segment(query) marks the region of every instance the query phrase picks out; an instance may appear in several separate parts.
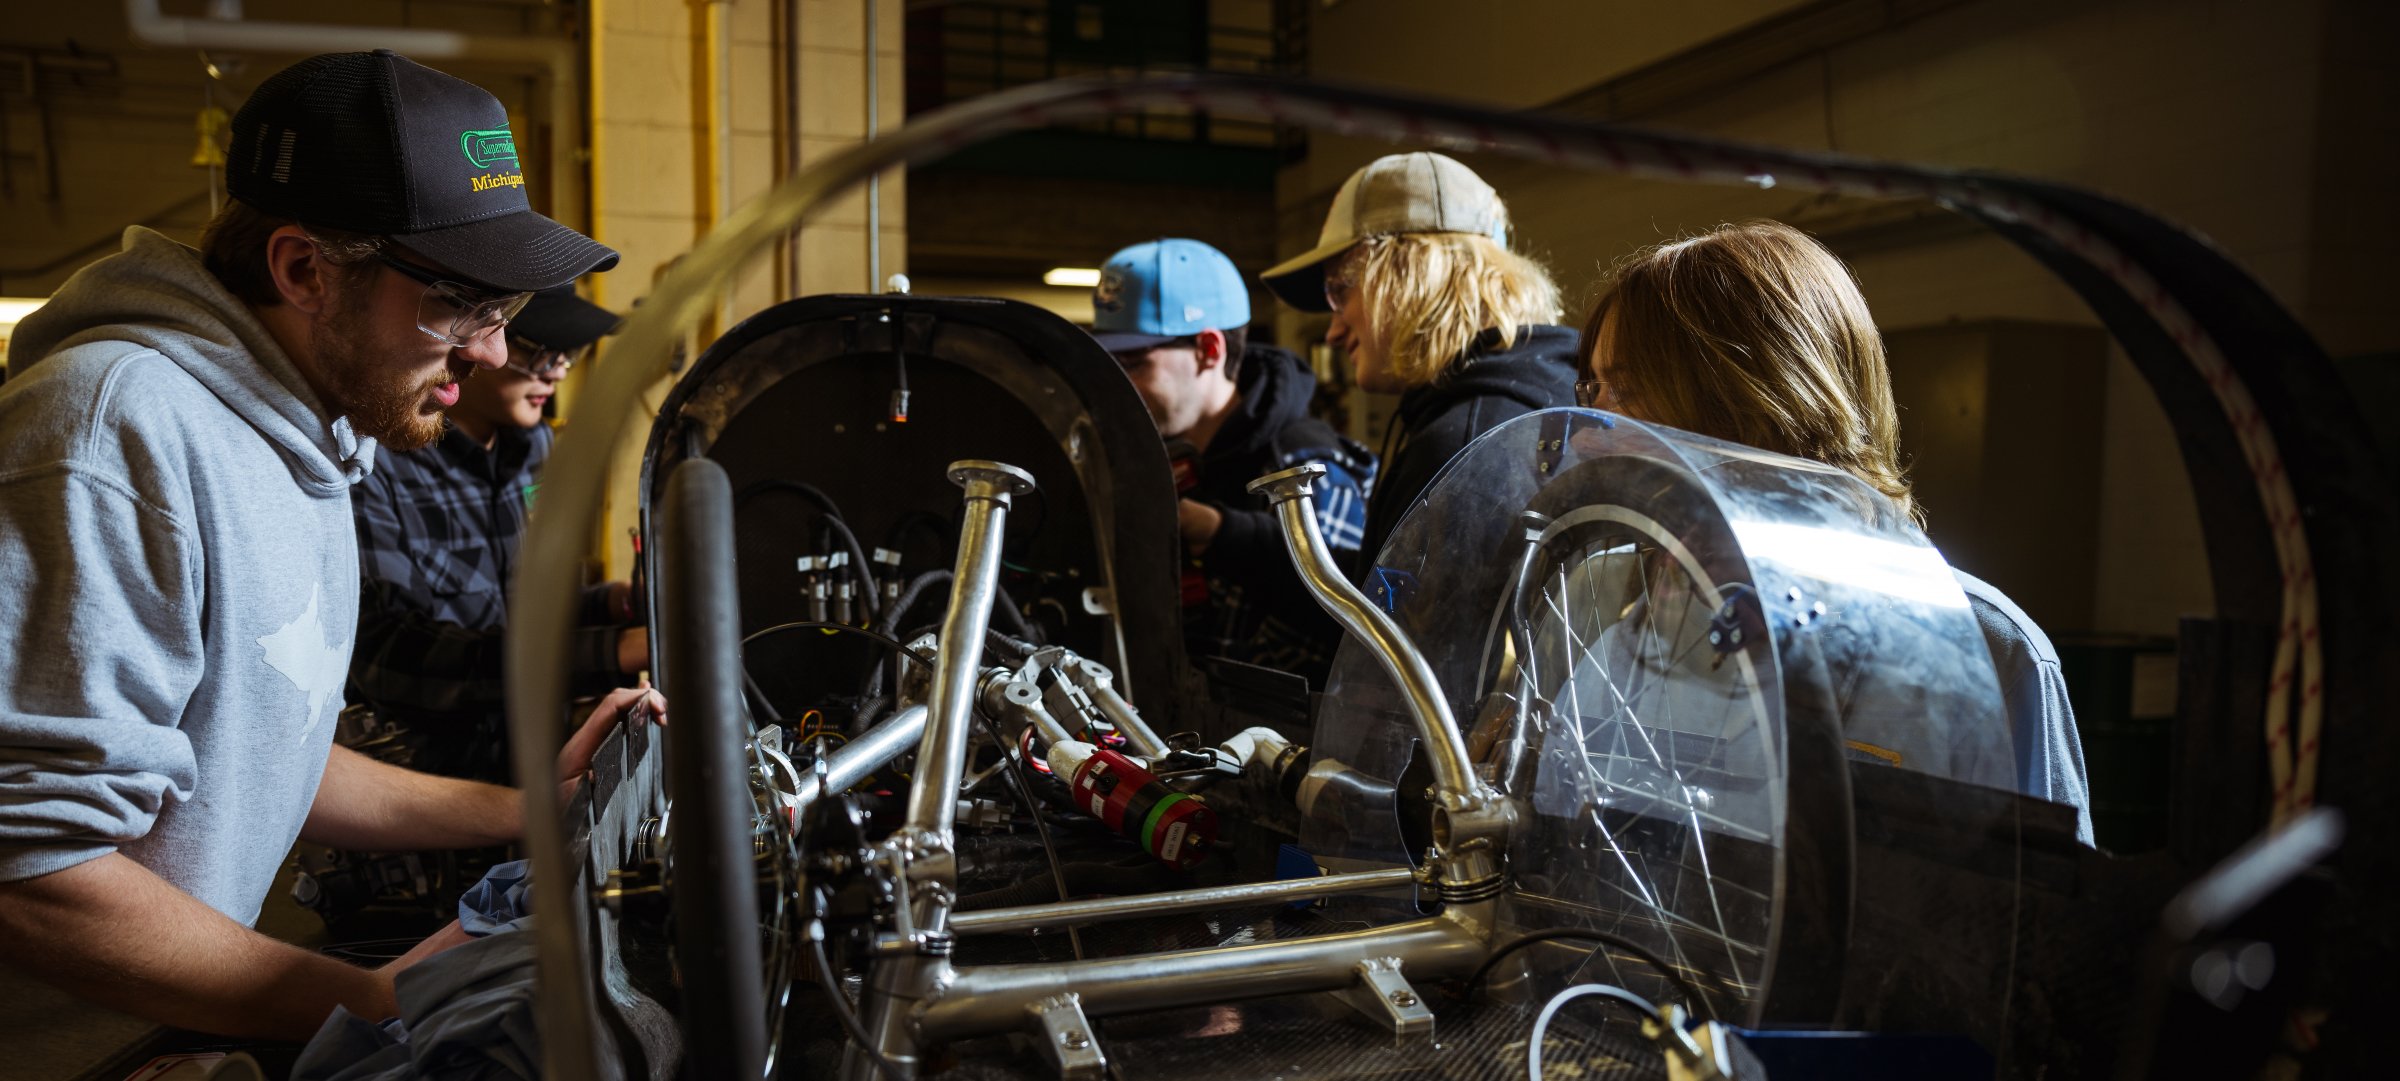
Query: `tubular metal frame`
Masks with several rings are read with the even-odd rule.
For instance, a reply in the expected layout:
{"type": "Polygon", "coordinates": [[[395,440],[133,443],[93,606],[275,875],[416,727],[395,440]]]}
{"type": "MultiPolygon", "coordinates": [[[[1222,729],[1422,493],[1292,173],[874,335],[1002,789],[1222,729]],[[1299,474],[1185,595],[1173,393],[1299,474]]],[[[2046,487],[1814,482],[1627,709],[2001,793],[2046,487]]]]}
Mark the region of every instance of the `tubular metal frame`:
{"type": "MultiPolygon", "coordinates": [[[[1369,644],[1409,694],[1410,711],[1429,745],[1455,750],[1450,771],[1437,770],[1436,795],[1455,827],[1437,831],[1431,873],[1437,886],[1457,884],[1443,875],[1473,875],[1479,899],[1450,901],[1440,914],[1384,927],[1283,941],[1055,963],[954,967],[948,958],[955,934],[1086,924],[1242,903],[1269,902],[1414,885],[1418,872],[1400,869],[1289,883],[1263,883],[955,915],[954,805],[966,755],[978,677],[1007,705],[1003,683],[979,672],[977,648],[942,648],[905,824],[887,845],[887,869],[899,898],[896,930],[883,935],[861,1006],[881,1057],[909,1078],[917,1075],[925,1042],[1043,1027],[1046,1012],[1060,1007],[1108,1015],[1353,987],[1376,971],[1434,979],[1464,975],[1486,960],[1494,927],[1489,888],[1500,865],[1497,801],[1468,768],[1463,737],[1426,659],[1333,565],[1317,529],[1310,484],[1324,469],[1313,464],[1262,478],[1251,486],[1274,501],[1287,545],[1317,601],[1369,644]]],[[[979,643],[998,574],[998,544],[1010,494],[1031,485],[1022,472],[993,462],[954,464],[951,475],[968,490],[954,588],[942,632],[943,643],[979,643]]],[[[1069,673],[1129,735],[1149,732],[1093,665],[1072,665],[1069,673]]],[[[873,1081],[880,1066],[854,1049],[844,1059],[845,1077],[873,1081]]]]}
{"type": "Polygon", "coordinates": [[[1293,880],[1244,884],[1141,895],[953,913],[950,929],[958,935],[1010,933],[1044,927],[1058,927],[1145,918],[1221,907],[1279,903],[1414,887],[1419,875],[1406,867],[1293,880]]]}
{"type": "Polygon", "coordinates": [[[929,714],[929,708],[922,704],[910,704],[854,740],[839,747],[826,756],[824,772],[803,778],[806,782],[796,793],[796,816],[804,816],[809,807],[824,796],[845,792],[887,766],[894,759],[920,742],[929,714]]]}

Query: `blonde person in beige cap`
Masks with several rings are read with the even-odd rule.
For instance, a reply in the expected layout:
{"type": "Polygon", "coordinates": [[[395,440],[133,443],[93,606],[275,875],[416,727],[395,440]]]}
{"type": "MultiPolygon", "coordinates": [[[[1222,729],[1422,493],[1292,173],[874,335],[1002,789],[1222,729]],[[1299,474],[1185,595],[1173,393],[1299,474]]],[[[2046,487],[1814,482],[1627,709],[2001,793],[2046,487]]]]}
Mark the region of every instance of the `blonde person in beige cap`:
{"type": "Polygon", "coordinates": [[[1333,314],[1326,341],[1349,356],[1357,384],[1371,391],[1403,395],[1383,445],[1384,470],[1369,501],[1361,554],[1371,565],[1392,530],[1443,466],[1472,440],[1500,423],[1538,409],[1571,405],[1578,374],[1578,334],[1560,325],[1559,291],[1541,265],[1509,249],[1507,211],[1494,190],[1466,166],[1441,154],[1419,152],[1386,156],[1353,173],[1337,193],[1315,249],[1266,272],[1264,284],[1296,309],[1333,314]]]}

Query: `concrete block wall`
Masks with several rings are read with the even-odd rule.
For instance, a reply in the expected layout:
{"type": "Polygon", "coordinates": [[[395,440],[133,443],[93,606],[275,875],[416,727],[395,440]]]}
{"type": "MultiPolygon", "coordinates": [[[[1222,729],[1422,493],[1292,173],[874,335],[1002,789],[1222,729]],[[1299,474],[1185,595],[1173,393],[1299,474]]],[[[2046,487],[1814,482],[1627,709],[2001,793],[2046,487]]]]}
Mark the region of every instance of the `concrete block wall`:
{"type": "MultiPolygon", "coordinates": [[[[706,197],[710,171],[700,157],[707,131],[703,78],[712,5],[721,43],[721,157],[714,172],[717,217],[763,195],[794,166],[804,167],[861,140],[866,135],[866,3],[877,2],[879,128],[888,131],[902,124],[903,0],[661,0],[592,0],[594,235],[622,251],[625,261],[597,285],[604,304],[622,311],[647,292],[667,265],[692,247],[713,222],[706,197]]],[[[779,249],[762,255],[738,273],[716,319],[692,345],[704,350],[705,337],[779,301],[802,295],[881,289],[870,280],[866,198],[863,188],[821,209],[779,249]]],[[[633,563],[629,532],[638,517],[639,442],[622,448],[612,474],[607,519],[597,543],[609,577],[624,577],[633,563]]],[[[881,274],[906,271],[906,184],[902,174],[881,180],[881,274]]],[[[664,396],[664,381],[648,399],[664,396]]]]}

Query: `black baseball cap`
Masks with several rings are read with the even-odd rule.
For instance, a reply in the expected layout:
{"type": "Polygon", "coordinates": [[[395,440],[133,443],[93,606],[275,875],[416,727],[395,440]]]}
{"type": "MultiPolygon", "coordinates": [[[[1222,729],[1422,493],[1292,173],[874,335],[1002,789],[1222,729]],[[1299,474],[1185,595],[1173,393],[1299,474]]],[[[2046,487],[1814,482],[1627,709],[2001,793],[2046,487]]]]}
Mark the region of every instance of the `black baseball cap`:
{"type": "Polygon", "coordinates": [[[536,292],[530,301],[508,324],[508,333],[540,347],[568,352],[582,349],[615,330],[620,320],[615,314],[582,298],[569,285],[536,292]]]}
{"type": "Polygon", "coordinates": [[[264,81],[232,119],[226,176],[229,195],[263,212],[313,225],[381,236],[496,291],[536,291],[570,283],[582,274],[615,266],[619,253],[531,209],[513,135],[501,102],[481,88],[385,50],[319,55],[296,63],[264,81]]]}

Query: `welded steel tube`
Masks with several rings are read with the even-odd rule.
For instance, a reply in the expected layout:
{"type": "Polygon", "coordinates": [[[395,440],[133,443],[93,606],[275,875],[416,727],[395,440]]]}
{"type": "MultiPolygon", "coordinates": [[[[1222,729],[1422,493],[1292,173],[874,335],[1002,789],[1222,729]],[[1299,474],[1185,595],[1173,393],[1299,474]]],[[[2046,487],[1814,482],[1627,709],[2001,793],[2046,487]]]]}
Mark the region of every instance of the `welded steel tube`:
{"type": "Polygon", "coordinates": [[[1420,732],[1439,792],[1453,801],[1484,802],[1491,794],[1474,772],[1462,732],[1428,662],[1390,617],[1371,603],[1334,564],[1318,528],[1313,502],[1313,481],[1325,473],[1323,464],[1309,463],[1253,480],[1247,490],[1265,495],[1276,512],[1289,553],[1310,593],[1346,630],[1368,644],[1388,674],[1403,691],[1420,732]]]}
{"type": "Polygon", "coordinates": [[[957,794],[966,759],[985,635],[998,579],[1003,533],[1011,498],[1034,488],[1031,475],[1002,463],[969,460],[951,464],[949,478],[965,490],[963,519],[951,597],[941,626],[928,721],[919,744],[915,780],[910,791],[905,827],[948,842],[954,822],[957,794]]]}
{"type": "Polygon", "coordinates": [[[1032,726],[1045,742],[1054,744],[1076,738],[1043,707],[1041,694],[1034,684],[1018,679],[1006,669],[987,669],[983,676],[982,705],[988,716],[1011,730],[1032,726]]]}
{"type": "Polygon", "coordinates": [[[1051,995],[1076,992],[1089,1016],[1106,1016],[1349,987],[1357,978],[1357,965],[1372,958],[1398,957],[1408,978],[1426,980],[1467,975],[1488,953],[1484,942],[1463,923],[1437,916],[1382,928],[1224,948],[1057,963],[956,968],[937,996],[918,1007],[918,1037],[931,1041],[1023,1028],[1029,1007],[1051,995]]]}
{"type": "Polygon", "coordinates": [[[848,790],[889,765],[895,758],[919,745],[930,711],[924,704],[909,706],[828,755],[826,773],[821,782],[812,774],[802,778],[807,782],[798,794],[798,809],[802,813],[822,796],[837,795],[848,790]]]}
{"type": "Polygon", "coordinates": [[[1106,669],[1091,661],[1085,660],[1071,668],[1070,678],[1089,696],[1105,718],[1121,733],[1141,757],[1155,761],[1167,754],[1167,745],[1146,723],[1139,714],[1115,689],[1106,669]]]}
{"type": "Polygon", "coordinates": [[[950,927],[957,934],[990,934],[1020,931],[1036,928],[1099,923],[1234,906],[1278,903],[1409,887],[1417,877],[1411,869],[1395,869],[1092,900],[1015,907],[952,914],[950,927]]]}

